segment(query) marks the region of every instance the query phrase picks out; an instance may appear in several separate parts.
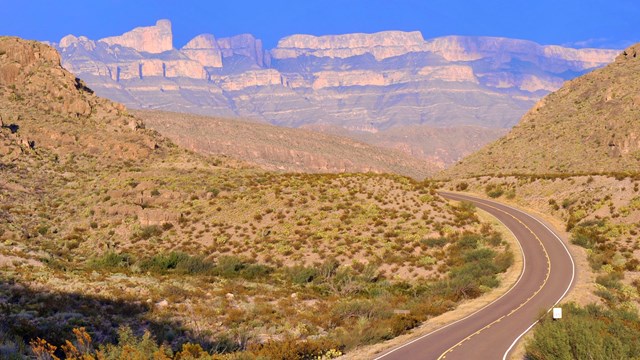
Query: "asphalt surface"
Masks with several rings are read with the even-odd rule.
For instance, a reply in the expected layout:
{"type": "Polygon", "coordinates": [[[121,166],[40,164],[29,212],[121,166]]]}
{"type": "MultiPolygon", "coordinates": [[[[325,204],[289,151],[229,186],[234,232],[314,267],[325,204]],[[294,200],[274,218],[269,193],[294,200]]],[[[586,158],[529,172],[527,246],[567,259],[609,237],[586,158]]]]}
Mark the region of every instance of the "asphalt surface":
{"type": "Polygon", "coordinates": [[[486,211],[494,216],[511,230],[521,245],[524,261],[524,267],[520,277],[514,286],[504,295],[478,311],[468,316],[403,345],[385,352],[375,359],[393,360],[434,359],[508,359],[517,341],[536,323],[539,316],[557,304],[566,294],[572,285],[575,272],[575,265],[568,250],[557,235],[540,221],[527,213],[497,202],[459,194],[441,193],[445,198],[453,200],[462,200],[471,202],[478,208],[486,211]]]}

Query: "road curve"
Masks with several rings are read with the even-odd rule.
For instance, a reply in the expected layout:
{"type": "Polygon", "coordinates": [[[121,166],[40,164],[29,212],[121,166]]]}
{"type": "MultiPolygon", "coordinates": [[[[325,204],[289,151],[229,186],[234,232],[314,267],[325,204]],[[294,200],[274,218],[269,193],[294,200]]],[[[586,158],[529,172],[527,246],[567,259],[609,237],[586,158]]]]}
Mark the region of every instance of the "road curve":
{"type": "Polygon", "coordinates": [[[507,359],[519,339],[537,323],[537,319],[542,311],[547,311],[561,300],[572,286],[575,275],[575,265],[568,249],[556,234],[546,225],[534,217],[522,211],[497,202],[465,195],[441,192],[443,197],[453,200],[462,200],[470,202],[494,216],[513,232],[521,246],[524,262],[522,273],[516,283],[501,297],[474,313],[468,316],[396,348],[387,351],[375,359],[379,360],[471,359],[507,359]]]}

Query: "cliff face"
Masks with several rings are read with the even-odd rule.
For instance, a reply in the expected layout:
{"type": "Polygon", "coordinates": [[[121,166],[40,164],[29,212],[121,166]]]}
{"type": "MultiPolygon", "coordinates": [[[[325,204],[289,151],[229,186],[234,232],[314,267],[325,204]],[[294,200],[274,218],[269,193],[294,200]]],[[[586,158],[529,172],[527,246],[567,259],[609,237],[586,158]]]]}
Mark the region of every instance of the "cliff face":
{"type": "Polygon", "coordinates": [[[281,59],[296,58],[304,56],[339,58],[347,58],[367,54],[373,55],[377,60],[381,60],[414,52],[423,51],[425,42],[420,32],[387,31],[373,34],[354,34],[323,36],[299,35],[290,36],[281,40],[271,54],[274,59],[281,59]]]}
{"type": "Polygon", "coordinates": [[[141,52],[156,53],[161,53],[173,49],[173,43],[171,25],[170,21],[166,20],[159,20],[155,26],[143,27],[136,28],[120,36],[109,37],[98,40],[104,42],[110,45],[118,45],[131,48],[141,52]]]}
{"type": "MultiPolygon", "coordinates": [[[[452,36],[425,40],[419,32],[390,31],[371,34],[354,34],[323,36],[293,35],[282,39],[275,49],[265,51],[260,40],[249,34],[217,39],[211,34],[198,35],[180,49],[173,49],[171,42],[171,23],[162,19],[155,26],[138,28],[121,36],[94,41],[84,37],[66,36],[57,44],[65,67],[87,81],[97,93],[124,103],[133,108],[161,109],[211,115],[248,117],[279,125],[294,127],[306,125],[360,132],[380,132],[414,125],[438,127],[471,126],[490,128],[510,128],[540,98],[573,77],[604,65],[614,59],[618,51],[594,49],[573,49],[556,46],[544,46],[528,41],[501,38],[452,36]]],[[[462,130],[451,134],[469,133],[462,130]]]]}
{"type": "Polygon", "coordinates": [[[182,53],[189,58],[198,62],[205,67],[213,67],[218,68],[222,67],[222,53],[213,35],[209,34],[203,34],[196,37],[186,44],[181,50],[182,53]]]}
{"type": "Polygon", "coordinates": [[[229,58],[237,55],[251,59],[257,66],[262,67],[264,66],[264,51],[262,45],[262,41],[249,34],[244,34],[226,38],[222,38],[218,40],[217,44],[221,51],[223,58],[229,58]]]}

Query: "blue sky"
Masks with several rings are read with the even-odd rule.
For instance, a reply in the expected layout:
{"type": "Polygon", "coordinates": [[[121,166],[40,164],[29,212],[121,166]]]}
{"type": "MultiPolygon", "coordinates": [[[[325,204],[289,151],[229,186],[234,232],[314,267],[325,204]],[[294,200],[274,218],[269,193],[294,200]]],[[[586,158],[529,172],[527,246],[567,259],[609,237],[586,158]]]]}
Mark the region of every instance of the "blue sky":
{"type": "Polygon", "coordinates": [[[243,33],[251,33],[264,40],[268,48],[275,46],[278,39],[291,34],[299,33],[319,35],[390,30],[421,31],[426,38],[448,35],[476,35],[508,37],[532,40],[544,44],[555,44],[582,47],[604,47],[623,48],[640,40],[640,0],[466,0],[324,0],[320,1],[242,0],[223,1],[155,0],[112,0],[108,1],[90,0],[0,0],[0,35],[14,35],[30,39],[56,41],[66,34],[85,35],[93,39],[120,34],[137,26],[150,25],[160,18],[168,18],[173,22],[174,47],[181,47],[191,38],[201,33],[213,33],[217,38],[243,33]]]}

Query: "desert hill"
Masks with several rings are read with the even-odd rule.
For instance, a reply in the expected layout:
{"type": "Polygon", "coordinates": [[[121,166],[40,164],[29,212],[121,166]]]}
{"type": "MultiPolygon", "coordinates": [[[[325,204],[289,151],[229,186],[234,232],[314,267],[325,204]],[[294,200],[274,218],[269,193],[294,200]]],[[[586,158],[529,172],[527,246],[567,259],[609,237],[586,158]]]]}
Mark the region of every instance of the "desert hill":
{"type": "Polygon", "coordinates": [[[447,203],[432,186],[402,176],[386,174],[297,174],[269,172],[223,156],[203,156],[179,147],[145,125],[122,106],[100,98],[61,66],[57,51],[41,43],[0,36],[0,308],[0,356],[10,358],[75,356],[64,341],[75,334],[82,337],[84,358],[126,358],[135,353],[146,359],[152,352],[160,358],[207,358],[208,354],[226,354],[231,358],[282,358],[287,351],[308,358],[332,358],[359,345],[388,339],[412,328],[431,317],[453,309],[462,301],[495,289],[513,259],[509,248],[489,222],[481,221],[471,206],[447,203]],[[44,346],[42,340],[28,345],[37,338],[46,338],[55,348],[44,346]],[[95,342],[87,346],[89,335],[95,342]]]}
{"type": "Polygon", "coordinates": [[[271,171],[319,173],[369,172],[378,173],[393,173],[420,179],[433,174],[440,168],[399,151],[380,148],[340,136],[306,130],[273,126],[268,124],[232,119],[210,117],[181,113],[136,110],[132,112],[146,124],[185,148],[204,154],[221,154],[236,158],[271,171]]]}
{"type": "Polygon", "coordinates": [[[614,63],[568,82],[559,90],[547,96],[537,103],[507,135],[470,156],[444,172],[447,177],[467,177],[486,174],[550,174],[603,173],[623,172],[636,173],[640,170],[640,68],[639,44],[627,49],[618,56],[614,63]]]}

